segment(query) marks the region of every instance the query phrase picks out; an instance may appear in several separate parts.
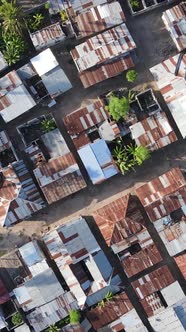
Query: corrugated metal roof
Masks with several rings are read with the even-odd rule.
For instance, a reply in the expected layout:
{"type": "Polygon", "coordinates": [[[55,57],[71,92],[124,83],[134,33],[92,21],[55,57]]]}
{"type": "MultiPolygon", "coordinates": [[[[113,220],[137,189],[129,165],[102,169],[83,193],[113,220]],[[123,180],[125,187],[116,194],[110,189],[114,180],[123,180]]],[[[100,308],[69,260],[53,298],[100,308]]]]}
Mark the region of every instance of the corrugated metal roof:
{"type": "Polygon", "coordinates": [[[172,212],[180,208],[186,204],[186,182],[182,173],[179,168],[173,168],[167,172],[147,183],[136,189],[136,192],[150,219],[153,222],[164,217],[168,215],[172,212]]]}
{"type": "Polygon", "coordinates": [[[166,27],[171,34],[171,36],[177,47],[179,51],[180,51],[186,48],[186,35],[185,37],[186,31],[186,4],[185,2],[181,2],[181,3],[169,9],[164,12],[162,18],[166,27]]]}
{"type": "Polygon", "coordinates": [[[185,238],[186,230],[186,217],[182,218],[182,220],[177,219],[177,222],[171,222],[171,218],[170,217],[170,222],[166,223],[167,218],[165,218],[165,223],[163,219],[161,219],[155,222],[154,225],[160,236],[170,256],[173,256],[181,252],[186,249],[186,236],[185,238]]]}
{"type": "Polygon", "coordinates": [[[183,299],[179,301],[174,305],[173,306],[175,312],[182,324],[184,328],[185,331],[186,329],[186,297],[184,298],[183,299]]]}
{"type": "Polygon", "coordinates": [[[59,320],[63,319],[68,316],[70,310],[74,309],[78,309],[77,303],[76,303],[75,299],[70,292],[67,292],[48,303],[47,303],[42,306],[38,307],[33,311],[31,313],[27,314],[27,318],[31,326],[33,326],[35,332],[39,332],[58,322],[59,320]]]}
{"type": "Polygon", "coordinates": [[[136,48],[136,46],[125,24],[124,23],[121,25],[106,31],[93,37],[89,39],[85,42],[75,47],[75,49],[71,51],[72,56],[80,73],[96,65],[104,63],[106,61],[113,59],[130,51],[136,48]]]}
{"type": "Polygon", "coordinates": [[[23,161],[19,161],[12,164],[12,165],[1,171],[2,175],[0,191],[0,221],[2,226],[8,226],[12,224],[29,216],[43,207],[42,204],[43,202],[39,193],[23,161]]]}
{"type": "Polygon", "coordinates": [[[36,56],[31,59],[30,61],[35,70],[38,74],[40,77],[45,74],[49,72],[51,70],[55,68],[59,65],[53,53],[50,48],[47,49],[41,52],[36,56]]]}
{"type": "Polygon", "coordinates": [[[31,331],[28,325],[26,323],[18,327],[14,328],[14,331],[17,332],[30,332],[31,331]]]}
{"type": "Polygon", "coordinates": [[[48,48],[40,53],[36,56],[31,59],[30,61],[35,70],[37,74],[41,77],[42,81],[51,97],[54,98],[68,90],[72,88],[72,87],[71,83],[63,70],[60,66],[50,48],[48,48]]]}
{"type": "Polygon", "coordinates": [[[183,254],[173,258],[175,259],[175,260],[179,268],[185,279],[186,279],[186,253],[183,254]]]}
{"type": "Polygon", "coordinates": [[[133,309],[133,307],[130,301],[125,293],[124,292],[118,295],[117,295],[112,298],[112,301],[106,302],[105,303],[104,307],[100,309],[99,305],[98,307],[94,308],[89,311],[87,311],[87,317],[96,331],[102,327],[106,326],[128,312],[133,309]]]}
{"type": "MultiPolygon", "coordinates": [[[[72,7],[76,12],[80,12],[85,11],[89,8],[100,5],[103,3],[105,3],[105,0],[75,0],[71,0],[67,2],[64,0],[62,0],[64,4],[68,7],[72,7]]],[[[51,0],[49,1],[53,1],[55,0],[51,0]]],[[[61,0],[57,0],[59,1],[61,0]]]]}
{"type": "MultiPolygon", "coordinates": [[[[107,286],[107,282],[112,272],[112,268],[105,255],[101,250],[96,240],[90,230],[84,219],[80,217],[80,219],[72,221],[60,227],[56,230],[47,234],[43,238],[52,259],[54,259],[69,288],[76,298],[80,307],[83,308],[86,301],[91,296],[91,305],[95,305],[94,304],[101,300],[100,296],[97,296],[98,292],[107,286]],[[89,274],[93,277],[90,280],[89,274]],[[86,273],[88,269],[89,273],[86,273]]],[[[112,278],[112,285],[121,280],[112,278]]]]}
{"type": "Polygon", "coordinates": [[[155,315],[149,319],[149,321],[154,330],[154,331],[159,332],[163,332],[161,331],[168,332],[184,332],[185,330],[180,320],[176,314],[173,308],[167,308],[167,309],[155,315]]]}
{"type": "Polygon", "coordinates": [[[50,204],[56,201],[72,194],[86,187],[86,184],[82,176],[78,166],[71,152],[67,154],[59,157],[55,159],[52,159],[47,162],[43,162],[43,164],[33,170],[34,174],[45,197],[48,203],[50,204]]]}
{"type": "Polygon", "coordinates": [[[98,67],[95,67],[80,73],[80,79],[84,87],[85,88],[86,88],[100,82],[118,75],[122,73],[122,72],[131,68],[134,67],[134,63],[132,57],[127,53],[117,59],[114,60],[110,63],[103,64],[97,68],[98,67]]]}
{"type": "Polygon", "coordinates": [[[41,138],[43,142],[46,147],[51,159],[56,158],[59,156],[64,156],[70,152],[70,151],[65,141],[58,128],[55,129],[41,136],[41,138]]]}
{"type": "Polygon", "coordinates": [[[109,149],[105,141],[100,139],[99,139],[94,142],[94,143],[86,145],[78,150],[78,153],[86,169],[93,184],[97,184],[115,175],[119,172],[117,167],[115,164],[109,149]]]}
{"type": "Polygon", "coordinates": [[[76,20],[79,33],[81,37],[84,37],[93,34],[97,32],[100,32],[108,28],[110,28],[116,25],[120,24],[125,21],[125,17],[119,2],[115,1],[114,1],[110,3],[106,3],[96,6],[98,7],[94,7],[88,8],[88,10],[81,13],[76,16],[76,20]]]}
{"type": "Polygon", "coordinates": [[[132,285],[138,296],[140,300],[144,300],[147,296],[152,294],[170,285],[175,282],[175,280],[170,271],[168,267],[165,265],[148,274],[145,275],[132,283],[132,285]]]}
{"type": "Polygon", "coordinates": [[[177,137],[169,123],[165,113],[161,112],[160,112],[156,114],[136,123],[129,127],[130,128],[132,137],[135,141],[138,146],[142,145],[143,146],[147,147],[149,150],[153,151],[166,146],[167,145],[172,143],[177,140],[177,137]]]}
{"type": "Polygon", "coordinates": [[[64,40],[66,37],[64,33],[61,28],[60,24],[58,22],[54,24],[53,24],[35,32],[30,34],[31,39],[36,50],[39,50],[43,48],[48,47],[53,45],[59,41],[64,40]]]}
{"type": "Polygon", "coordinates": [[[33,99],[15,71],[12,71],[0,79],[0,114],[6,123],[12,120],[30,109],[37,104],[35,102],[33,99]]]}
{"type": "Polygon", "coordinates": [[[55,299],[64,294],[64,290],[63,289],[58,281],[58,280],[51,268],[48,268],[48,269],[41,273],[33,277],[32,279],[26,280],[23,286],[20,286],[14,289],[14,293],[19,304],[23,309],[24,311],[28,311],[37,307],[39,307],[55,299]]]}
{"type": "Polygon", "coordinates": [[[129,207],[129,201],[130,195],[126,195],[116,200],[111,202],[107,205],[104,206],[93,213],[94,218],[107,244],[111,246],[122,241],[130,235],[128,234],[134,234],[139,231],[143,229],[144,220],[142,215],[135,202],[131,202],[129,207]]]}
{"type": "Polygon", "coordinates": [[[99,99],[90,104],[85,106],[67,115],[63,118],[64,123],[67,129],[69,134],[73,136],[78,135],[83,132],[92,127],[104,121],[109,117],[108,113],[105,109],[103,103],[99,99]]]}
{"type": "Polygon", "coordinates": [[[19,248],[20,255],[21,253],[22,258],[30,271],[33,277],[41,273],[49,268],[48,263],[47,263],[43,253],[39,247],[36,241],[32,241],[19,248]]]}
{"type": "Polygon", "coordinates": [[[93,213],[94,218],[107,244],[112,247],[113,251],[118,254],[125,272],[130,277],[163,260],[150,235],[144,225],[144,219],[138,203],[129,196],[124,196],[112,202],[93,213]],[[132,247],[137,244],[139,245],[138,252],[133,252],[132,247]]]}
{"type": "Polygon", "coordinates": [[[186,55],[181,56],[178,54],[172,57],[153,67],[150,70],[153,75],[156,82],[166,102],[184,139],[186,136],[186,86],[185,75],[186,59],[186,55]],[[175,73],[178,65],[178,73],[176,76],[175,73]]]}

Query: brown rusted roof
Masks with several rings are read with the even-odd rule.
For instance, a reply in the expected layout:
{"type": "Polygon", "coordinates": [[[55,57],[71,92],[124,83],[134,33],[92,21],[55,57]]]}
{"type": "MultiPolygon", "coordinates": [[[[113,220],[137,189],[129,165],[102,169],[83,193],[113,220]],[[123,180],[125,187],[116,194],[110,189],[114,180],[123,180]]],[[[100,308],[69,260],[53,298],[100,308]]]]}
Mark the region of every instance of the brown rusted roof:
{"type": "Polygon", "coordinates": [[[110,3],[106,3],[95,7],[92,7],[86,11],[79,14],[75,17],[75,19],[77,23],[79,33],[81,37],[83,37],[99,32],[116,25],[121,24],[124,20],[125,22],[125,17],[121,7],[118,1],[114,1],[110,3]]]}
{"type": "Polygon", "coordinates": [[[120,294],[115,296],[114,296],[112,300],[108,302],[106,302],[104,307],[103,308],[97,307],[89,311],[87,311],[87,317],[96,331],[102,327],[105,326],[114,321],[131,310],[133,307],[130,301],[125,293],[124,292],[120,294]]]}
{"type": "Polygon", "coordinates": [[[88,70],[84,71],[80,73],[80,79],[84,87],[86,88],[100,82],[112,77],[114,77],[120,74],[124,71],[134,67],[134,63],[132,57],[128,54],[124,55],[126,56],[120,57],[120,59],[115,60],[110,63],[102,64],[101,66],[92,68],[88,70]]]}
{"type": "Polygon", "coordinates": [[[162,259],[162,258],[157,248],[154,243],[152,243],[135,254],[127,257],[122,260],[121,263],[128,277],[130,277],[138,273],[155,264],[159,263],[162,259]]]}
{"type": "Polygon", "coordinates": [[[44,195],[45,195],[47,202],[50,204],[58,200],[78,191],[87,186],[81,174],[78,166],[71,152],[67,154],[59,157],[45,162],[40,166],[34,169],[34,174],[44,195]]]}
{"type": "Polygon", "coordinates": [[[147,147],[148,147],[149,150],[153,151],[172,143],[177,140],[177,139],[176,135],[171,127],[165,114],[165,113],[161,112],[151,116],[131,126],[130,127],[132,137],[135,141],[138,146],[141,145],[147,147]]]}
{"type": "Polygon", "coordinates": [[[186,279],[186,253],[183,254],[178,256],[174,258],[179,268],[185,279],[186,279]]]}
{"type": "Polygon", "coordinates": [[[132,283],[132,285],[140,299],[143,299],[149,295],[162,289],[168,286],[174,282],[175,280],[170,271],[168,267],[166,265],[162,267],[161,267],[154,271],[150,273],[145,275],[132,283]]]}
{"type": "Polygon", "coordinates": [[[122,197],[116,200],[111,202],[93,213],[94,218],[106,242],[109,246],[115,243],[119,242],[128,237],[132,234],[134,234],[142,229],[144,222],[143,217],[135,201],[130,199],[130,206],[129,203],[130,194],[122,197]]]}
{"type": "Polygon", "coordinates": [[[178,209],[186,203],[186,182],[184,176],[179,168],[173,168],[167,172],[147,183],[136,189],[136,193],[145,209],[151,221],[155,221],[163,217],[168,215],[172,212],[178,209]]]}
{"type": "Polygon", "coordinates": [[[100,99],[93,102],[93,103],[79,109],[65,116],[63,120],[66,127],[70,135],[74,135],[79,134],[86,130],[103,121],[107,119],[108,118],[108,114],[105,110],[103,104],[100,99]]]}

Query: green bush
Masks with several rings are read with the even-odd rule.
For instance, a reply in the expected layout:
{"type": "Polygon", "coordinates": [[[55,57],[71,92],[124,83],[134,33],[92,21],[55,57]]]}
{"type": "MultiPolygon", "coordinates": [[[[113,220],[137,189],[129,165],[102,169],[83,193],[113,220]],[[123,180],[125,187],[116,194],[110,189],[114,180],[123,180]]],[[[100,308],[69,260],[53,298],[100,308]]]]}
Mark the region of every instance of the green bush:
{"type": "Polygon", "coordinates": [[[7,33],[9,34],[3,34],[2,39],[3,37],[4,45],[2,52],[4,57],[8,64],[9,65],[15,64],[15,63],[19,61],[25,50],[25,43],[21,37],[21,36],[13,34],[7,33]]]}
{"type": "Polygon", "coordinates": [[[28,28],[33,32],[38,30],[43,27],[42,26],[44,20],[44,16],[40,13],[36,13],[36,14],[31,17],[33,18],[28,19],[27,22],[28,28]]]}
{"type": "Polygon", "coordinates": [[[22,35],[22,29],[24,25],[24,19],[23,21],[24,15],[21,9],[21,7],[17,6],[16,5],[16,0],[9,1],[3,0],[1,1],[0,10],[0,19],[2,22],[2,27],[4,32],[7,33],[7,32],[22,35]]]}
{"type": "Polygon", "coordinates": [[[132,8],[136,9],[139,8],[139,0],[130,0],[130,5],[131,3],[132,8]]]}
{"type": "Polygon", "coordinates": [[[47,133],[53,130],[57,127],[55,121],[52,119],[46,119],[41,122],[41,127],[44,132],[47,133]]]}
{"type": "Polygon", "coordinates": [[[61,20],[62,22],[66,22],[68,20],[68,16],[66,10],[62,10],[60,13],[61,20]]]}
{"type": "Polygon", "coordinates": [[[55,325],[51,325],[47,331],[48,332],[58,332],[61,330],[55,325]]]}
{"type": "Polygon", "coordinates": [[[147,147],[141,146],[127,146],[127,148],[126,149],[129,154],[131,154],[131,155],[134,159],[135,163],[140,166],[145,160],[149,159],[151,155],[149,149],[147,147]]]}
{"type": "Polygon", "coordinates": [[[77,310],[72,310],[69,312],[70,322],[72,324],[76,324],[80,322],[81,315],[79,311],[77,310]]]}
{"type": "Polygon", "coordinates": [[[11,320],[14,326],[20,325],[23,321],[21,314],[18,312],[13,315],[11,320]]]}
{"type": "Polygon", "coordinates": [[[129,70],[126,75],[126,78],[128,82],[132,82],[136,81],[137,77],[138,77],[138,73],[134,70],[129,70]]]}
{"type": "Polygon", "coordinates": [[[130,109],[129,102],[128,98],[126,97],[119,98],[113,95],[111,95],[109,99],[109,105],[105,107],[108,112],[112,117],[114,120],[118,121],[123,118],[125,118],[128,113],[130,109]]]}

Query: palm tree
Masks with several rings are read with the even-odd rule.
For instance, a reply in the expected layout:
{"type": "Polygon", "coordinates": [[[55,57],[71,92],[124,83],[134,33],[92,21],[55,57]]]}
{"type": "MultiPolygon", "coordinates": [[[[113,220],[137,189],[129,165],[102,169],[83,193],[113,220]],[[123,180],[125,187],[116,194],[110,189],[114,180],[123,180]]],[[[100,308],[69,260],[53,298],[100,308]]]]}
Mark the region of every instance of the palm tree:
{"type": "Polygon", "coordinates": [[[61,330],[55,325],[51,325],[48,330],[47,332],[58,332],[61,330]]]}
{"type": "Polygon", "coordinates": [[[7,0],[3,0],[1,1],[0,10],[0,20],[2,21],[2,25],[4,33],[15,33],[21,35],[22,35],[23,27],[25,26],[24,19],[24,15],[22,11],[21,7],[16,6],[16,2],[15,0],[11,0],[9,3],[7,0]]]}
{"type": "Polygon", "coordinates": [[[140,166],[144,161],[150,158],[150,152],[147,147],[141,146],[127,146],[126,150],[127,150],[128,153],[132,155],[136,164],[140,166]]]}

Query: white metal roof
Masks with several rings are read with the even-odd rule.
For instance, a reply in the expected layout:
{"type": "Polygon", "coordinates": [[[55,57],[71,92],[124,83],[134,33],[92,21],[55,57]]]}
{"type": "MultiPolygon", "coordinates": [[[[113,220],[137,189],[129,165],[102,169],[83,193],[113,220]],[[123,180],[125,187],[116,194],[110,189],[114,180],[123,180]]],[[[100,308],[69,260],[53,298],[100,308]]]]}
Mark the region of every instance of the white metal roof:
{"type": "Polygon", "coordinates": [[[41,76],[45,74],[56,67],[57,65],[58,67],[58,63],[50,48],[48,48],[34,57],[30,60],[34,68],[40,77],[41,76]]]}

